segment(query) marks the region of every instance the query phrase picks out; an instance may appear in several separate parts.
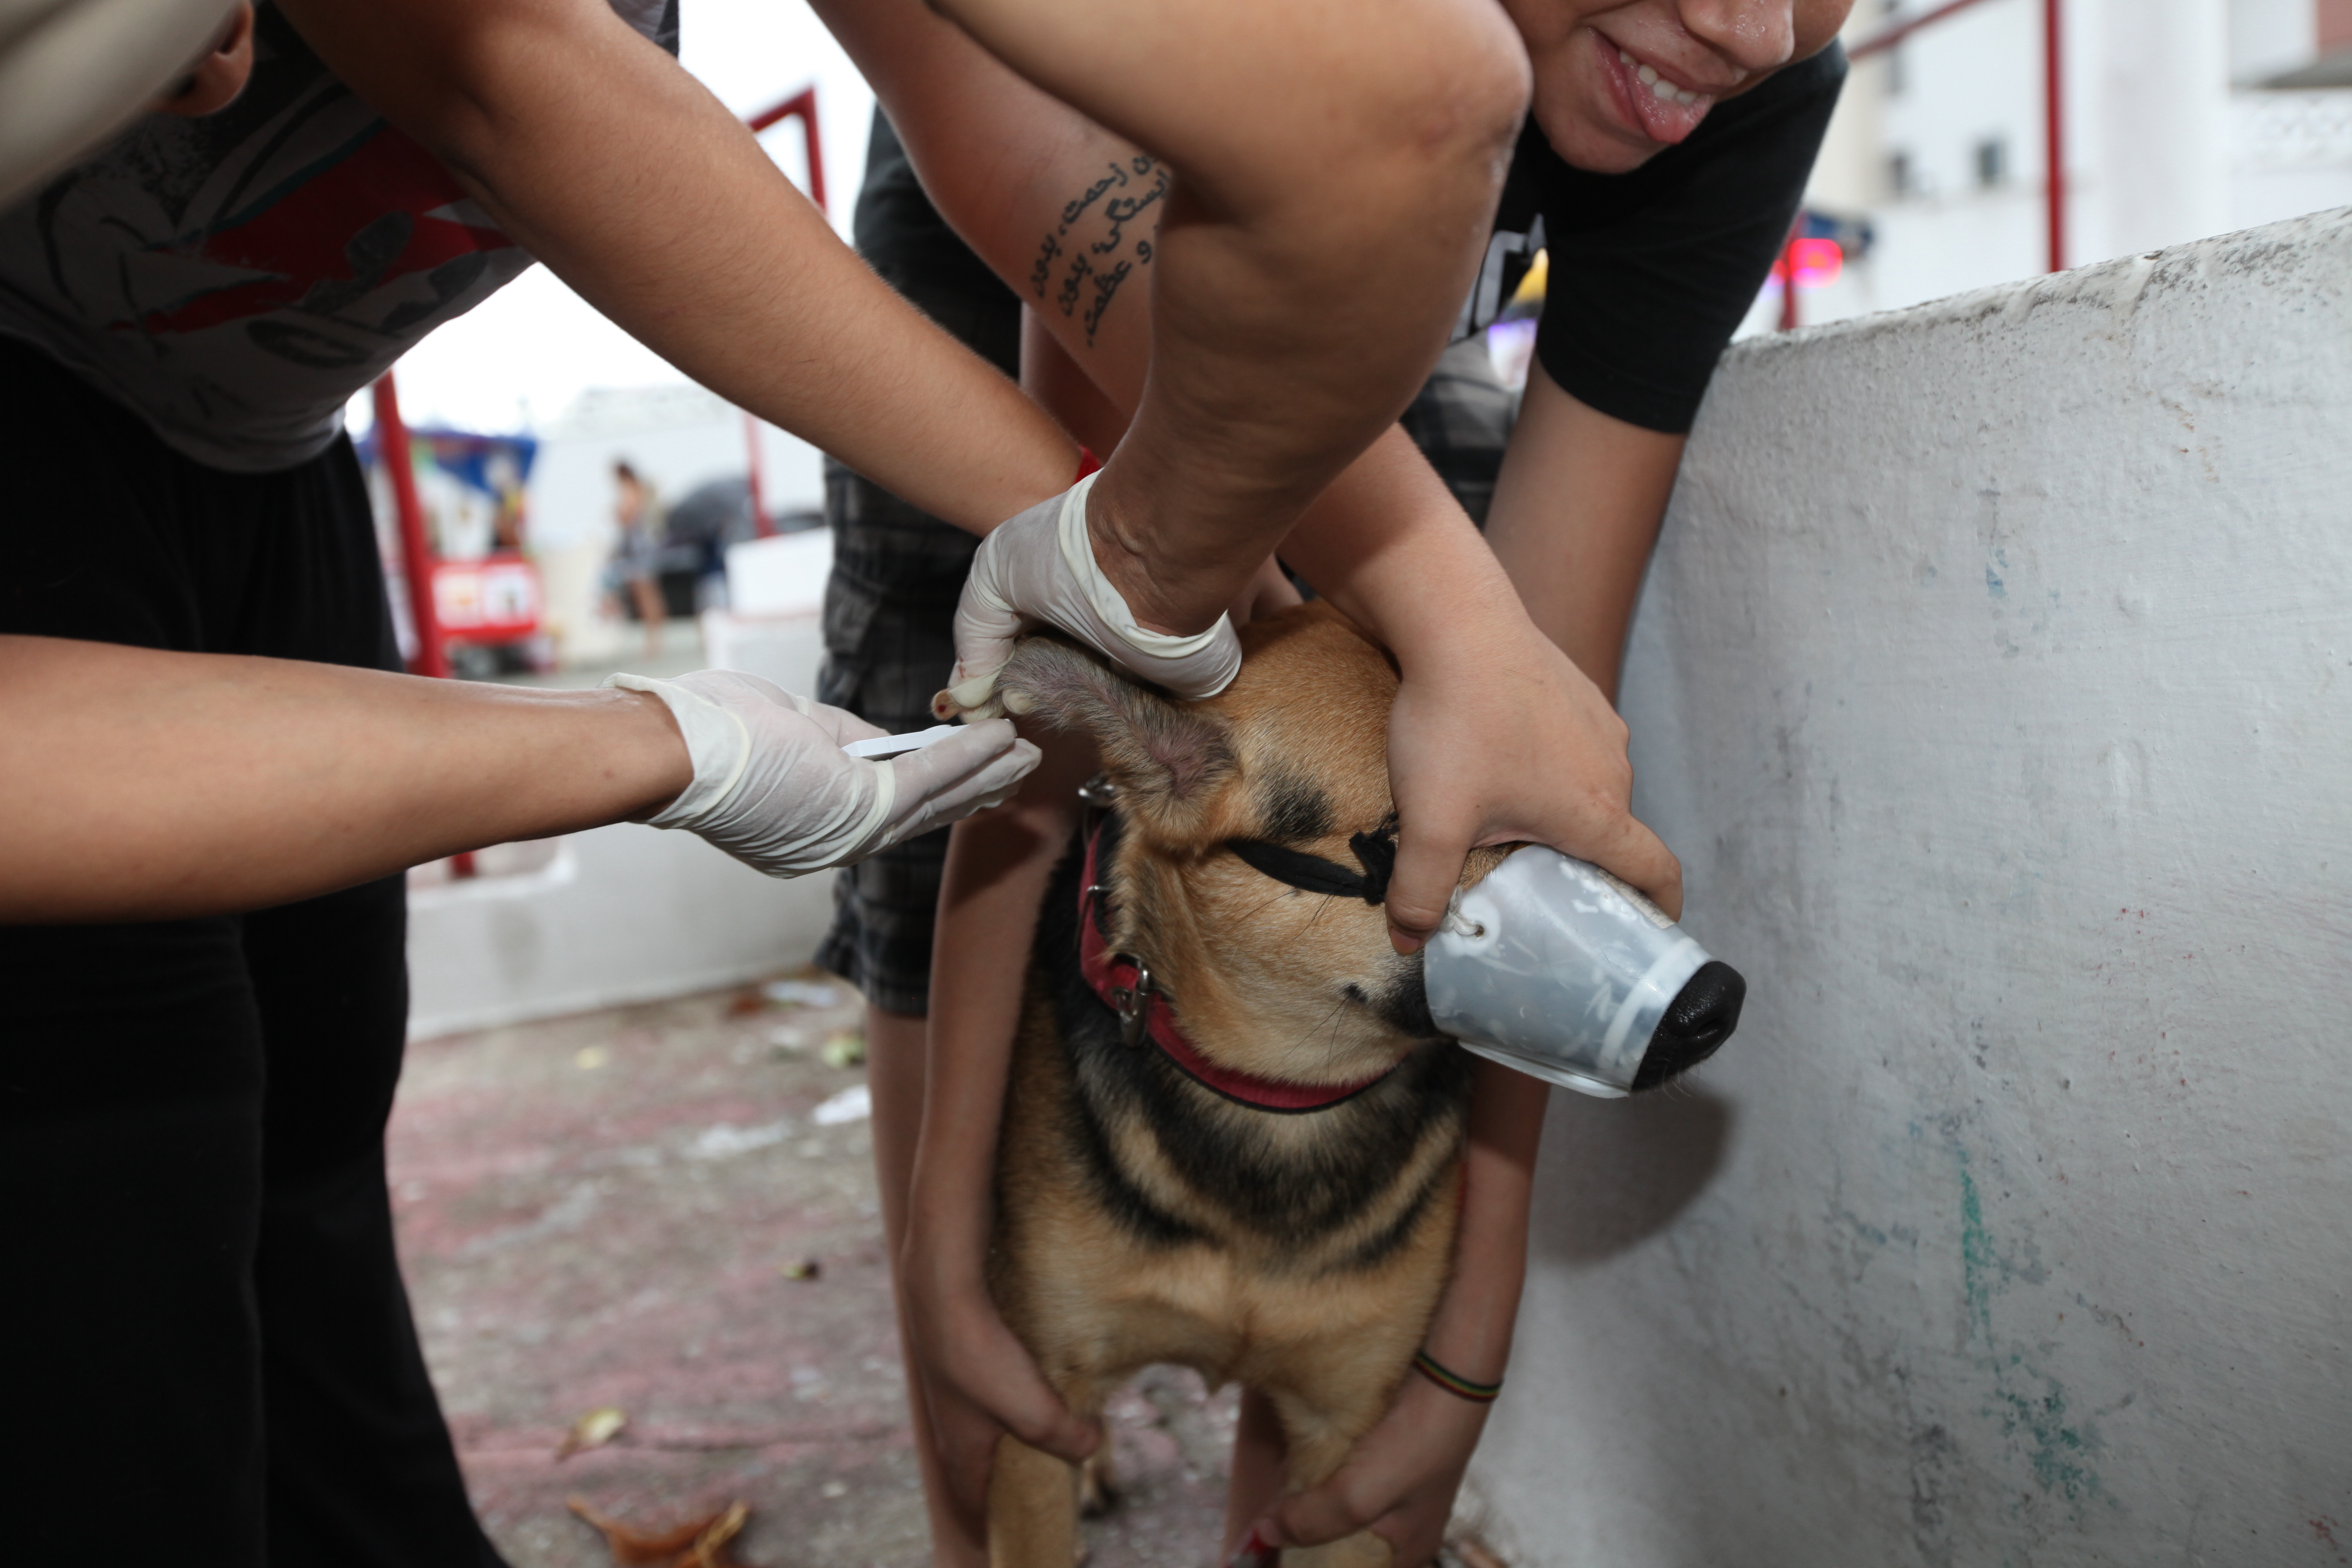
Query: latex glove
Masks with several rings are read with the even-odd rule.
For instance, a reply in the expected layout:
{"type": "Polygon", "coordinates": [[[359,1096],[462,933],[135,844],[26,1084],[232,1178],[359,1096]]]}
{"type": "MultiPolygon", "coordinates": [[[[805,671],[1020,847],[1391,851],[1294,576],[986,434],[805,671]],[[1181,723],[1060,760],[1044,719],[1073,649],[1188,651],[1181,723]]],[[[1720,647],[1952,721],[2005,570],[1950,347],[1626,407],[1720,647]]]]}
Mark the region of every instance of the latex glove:
{"type": "Polygon", "coordinates": [[[663,701],[677,721],[694,767],[694,780],[677,798],[646,821],[653,826],[688,829],[766,874],[786,878],[843,865],[1003,802],[1037,763],[1040,752],[1003,720],[979,724],[914,752],[880,761],[851,757],[840,748],[886,732],[852,715],[785,691],[769,680],[735,671],[706,669],[669,681],[616,673],[604,685],[649,693],[663,701]]]}
{"type": "Polygon", "coordinates": [[[1184,637],[1140,628],[1120,593],[1104,575],[1095,556],[1086,523],[1087,497],[1098,474],[1089,474],[1063,494],[1028,510],[990,531],[978,549],[953,621],[958,659],[950,686],[934,700],[933,711],[941,719],[993,715],[1004,711],[993,696],[994,680],[1021,634],[1048,625],[1093,647],[1127,673],[1187,700],[1213,696],[1230,684],[1241,663],[1240,647],[1228,615],[1203,632],[1184,637]]]}

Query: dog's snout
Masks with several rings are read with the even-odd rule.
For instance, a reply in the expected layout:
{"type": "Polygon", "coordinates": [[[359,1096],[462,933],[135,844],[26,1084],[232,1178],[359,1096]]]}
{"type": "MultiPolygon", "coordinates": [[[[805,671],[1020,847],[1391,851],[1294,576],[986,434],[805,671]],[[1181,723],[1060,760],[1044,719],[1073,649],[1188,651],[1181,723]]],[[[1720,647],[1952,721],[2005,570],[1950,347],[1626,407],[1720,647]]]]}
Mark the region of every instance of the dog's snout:
{"type": "Polygon", "coordinates": [[[1697,971],[1676,995],[1659,1024],[1632,1087],[1636,1093],[1662,1084],[1712,1056],[1737,1028],[1747,989],[1742,976],[1727,963],[1711,960],[1697,971]]]}

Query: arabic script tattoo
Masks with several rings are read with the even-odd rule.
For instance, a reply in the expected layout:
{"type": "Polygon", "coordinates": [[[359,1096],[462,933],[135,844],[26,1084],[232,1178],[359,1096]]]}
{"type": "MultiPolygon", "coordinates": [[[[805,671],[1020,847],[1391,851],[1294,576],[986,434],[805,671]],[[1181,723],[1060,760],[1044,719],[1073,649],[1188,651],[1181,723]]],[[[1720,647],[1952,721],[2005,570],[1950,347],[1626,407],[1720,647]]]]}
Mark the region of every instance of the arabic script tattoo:
{"type": "Polygon", "coordinates": [[[1102,173],[1061,208],[1057,225],[1043,237],[1029,279],[1033,297],[1044,302],[1058,271],[1061,279],[1051,299],[1064,317],[1076,317],[1082,322],[1087,344],[1092,345],[1105,315],[1128,278],[1153,260],[1160,214],[1151,210],[1167,196],[1172,184],[1169,170],[1149,155],[1138,153],[1102,164],[1102,173]]]}

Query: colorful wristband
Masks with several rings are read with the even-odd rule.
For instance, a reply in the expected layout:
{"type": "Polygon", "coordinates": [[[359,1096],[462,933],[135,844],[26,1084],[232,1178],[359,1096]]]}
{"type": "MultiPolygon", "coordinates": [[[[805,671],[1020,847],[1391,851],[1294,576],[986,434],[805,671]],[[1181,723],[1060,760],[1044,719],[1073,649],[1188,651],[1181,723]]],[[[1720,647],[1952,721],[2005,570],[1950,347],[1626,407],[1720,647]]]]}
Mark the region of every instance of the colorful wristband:
{"type": "Polygon", "coordinates": [[[1481,1404],[1492,1402],[1502,1390],[1503,1383],[1483,1384],[1475,1382],[1451,1371],[1433,1359],[1425,1350],[1416,1352],[1412,1363],[1414,1370],[1445,1391],[1465,1400],[1481,1404]]]}

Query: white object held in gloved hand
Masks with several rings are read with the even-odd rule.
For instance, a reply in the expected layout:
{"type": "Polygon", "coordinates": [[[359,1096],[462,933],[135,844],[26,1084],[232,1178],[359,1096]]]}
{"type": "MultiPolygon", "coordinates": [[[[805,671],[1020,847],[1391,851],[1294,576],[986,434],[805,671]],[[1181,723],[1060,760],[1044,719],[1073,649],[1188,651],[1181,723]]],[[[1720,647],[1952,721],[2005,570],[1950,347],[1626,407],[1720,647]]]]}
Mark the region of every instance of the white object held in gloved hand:
{"type": "Polygon", "coordinates": [[[994,681],[1020,636],[1043,625],[1057,628],[1097,650],[1127,673],[1189,700],[1216,695],[1231,682],[1241,665],[1240,647],[1228,616],[1202,632],[1182,637],[1140,628],[1122,595],[1103,574],[1095,557],[1086,521],[1087,494],[1098,474],[1089,474],[1066,491],[1001,524],[982,540],[953,619],[957,662],[950,686],[933,700],[939,718],[987,716],[1003,711],[994,696],[994,681]]]}
{"type": "Polygon", "coordinates": [[[729,670],[705,670],[668,681],[617,673],[604,685],[651,694],[667,705],[685,737],[695,779],[677,799],[645,821],[657,827],[688,829],[763,872],[782,878],[840,866],[1003,802],[1036,763],[1041,753],[1002,720],[969,726],[912,752],[877,762],[850,755],[843,746],[880,737],[885,732],[846,712],[794,695],[761,678],[729,670]]]}

